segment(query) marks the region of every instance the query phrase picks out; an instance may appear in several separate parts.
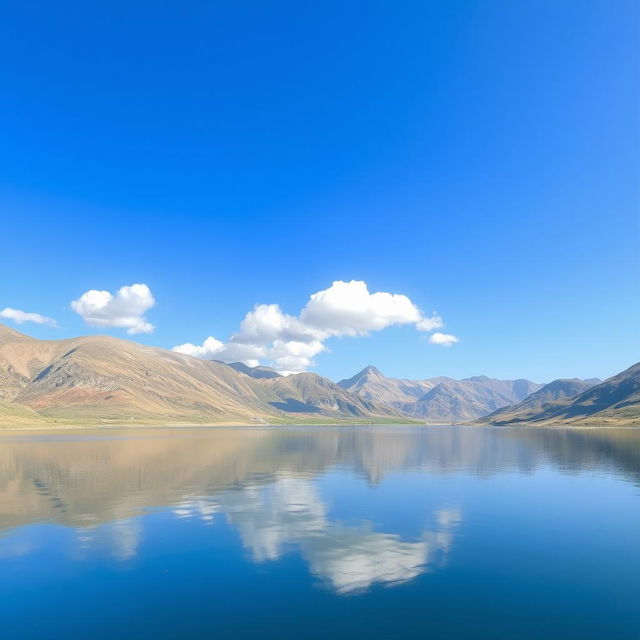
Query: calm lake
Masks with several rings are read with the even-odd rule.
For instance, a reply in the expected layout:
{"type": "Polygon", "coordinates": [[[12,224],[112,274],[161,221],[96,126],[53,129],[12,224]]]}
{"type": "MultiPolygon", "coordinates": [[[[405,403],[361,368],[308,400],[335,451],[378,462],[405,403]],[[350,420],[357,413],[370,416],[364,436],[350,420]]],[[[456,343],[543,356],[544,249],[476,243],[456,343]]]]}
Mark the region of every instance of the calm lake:
{"type": "Polygon", "coordinates": [[[51,433],[15,432],[0,434],[0,617],[3,640],[136,638],[264,638],[293,639],[381,638],[600,639],[640,638],[640,430],[576,430],[385,426],[381,427],[277,427],[79,431],[51,433]]]}

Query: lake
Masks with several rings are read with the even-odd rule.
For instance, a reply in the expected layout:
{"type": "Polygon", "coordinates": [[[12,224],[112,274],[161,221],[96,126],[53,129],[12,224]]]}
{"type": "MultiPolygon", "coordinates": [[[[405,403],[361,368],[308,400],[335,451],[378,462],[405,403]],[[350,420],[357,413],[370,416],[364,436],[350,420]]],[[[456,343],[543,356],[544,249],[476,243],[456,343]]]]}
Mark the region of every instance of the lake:
{"type": "Polygon", "coordinates": [[[17,431],[0,434],[0,616],[3,639],[204,638],[336,639],[345,638],[635,639],[640,638],[640,430],[562,429],[379,426],[375,427],[271,427],[72,431],[52,433],[17,431]]]}

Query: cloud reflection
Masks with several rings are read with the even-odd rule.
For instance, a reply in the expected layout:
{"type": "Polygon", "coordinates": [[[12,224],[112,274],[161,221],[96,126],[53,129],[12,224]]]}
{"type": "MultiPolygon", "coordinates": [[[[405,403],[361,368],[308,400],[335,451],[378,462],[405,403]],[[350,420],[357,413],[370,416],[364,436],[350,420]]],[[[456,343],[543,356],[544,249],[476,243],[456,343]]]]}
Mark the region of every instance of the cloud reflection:
{"type": "Polygon", "coordinates": [[[261,562],[279,559],[289,547],[298,547],[313,573],[340,594],[365,590],[375,583],[390,585],[405,582],[442,564],[452,544],[453,530],[461,521],[461,513],[455,509],[443,509],[433,515],[434,528],[425,530],[416,541],[404,541],[398,534],[375,531],[370,523],[366,521],[359,525],[345,524],[329,519],[327,509],[312,481],[293,477],[280,477],[267,487],[251,486],[222,493],[216,498],[228,520],[238,531],[245,548],[249,550],[254,561],[261,562]]]}
{"type": "Polygon", "coordinates": [[[80,527],[75,530],[76,544],[75,550],[82,558],[96,549],[104,549],[116,562],[124,562],[136,556],[142,541],[143,527],[143,520],[138,517],[129,517],[115,520],[99,526],[80,527]]]}
{"type": "Polygon", "coordinates": [[[299,554],[317,579],[339,594],[354,594],[375,585],[388,586],[406,582],[446,564],[463,516],[454,504],[434,502],[428,512],[422,511],[423,498],[416,493],[404,494],[401,487],[376,493],[389,474],[413,473],[442,478],[455,474],[484,477],[504,473],[530,473],[546,465],[561,473],[614,469],[622,477],[637,484],[640,477],[640,441],[632,430],[597,430],[405,428],[396,426],[371,428],[241,429],[142,431],[4,436],[0,450],[0,558],[3,562],[42,553],[63,553],[80,563],[95,555],[107,562],[130,563],[153,537],[157,526],[185,526],[178,540],[188,548],[198,525],[210,527],[206,533],[211,545],[217,544],[217,527],[226,520],[237,533],[252,562],[273,562],[292,552],[299,554]],[[341,502],[339,512],[326,499],[340,499],[340,492],[356,483],[367,488],[381,499],[360,512],[359,505],[341,502]],[[402,521],[390,518],[384,527],[367,519],[383,516],[385,500],[402,499],[413,512],[406,521],[415,535],[407,537],[402,521]],[[341,521],[335,513],[348,514],[349,522],[341,521]],[[143,515],[151,510],[155,515],[151,520],[143,515]]]}
{"type": "MultiPolygon", "coordinates": [[[[296,548],[305,560],[312,574],[336,592],[343,594],[363,591],[375,584],[393,585],[408,581],[423,573],[443,565],[453,542],[453,532],[462,520],[460,510],[453,508],[442,508],[425,518],[430,524],[415,540],[405,540],[396,533],[375,530],[370,521],[364,520],[357,524],[348,524],[332,519],[313,479],[282,475],[262,484],[252,484],[197,498],[186,498],[177,502],[169,511],[177,521],[197,520],[203,525],[212,525],[217,515],[221,513],[238,533],[253,562],[260,563],[277,560],[296,548]]],[[[76,530],[77,549],[85,554],[92,549],[103,548],[119,563],[135,558],[142,540],[144,518],[130,517],[116,520],[97,527],[83,527],[76,530]]]]}
{"type": "Polygon", "coordinates": [[[186,519],[199,518],[205,524],[212,525],[215,518],[215,514],[219,512],[219,506],[208,497],[203,497],[195,499],[182,501],[173,507],[172,512],[178,519],[186,519]]]}

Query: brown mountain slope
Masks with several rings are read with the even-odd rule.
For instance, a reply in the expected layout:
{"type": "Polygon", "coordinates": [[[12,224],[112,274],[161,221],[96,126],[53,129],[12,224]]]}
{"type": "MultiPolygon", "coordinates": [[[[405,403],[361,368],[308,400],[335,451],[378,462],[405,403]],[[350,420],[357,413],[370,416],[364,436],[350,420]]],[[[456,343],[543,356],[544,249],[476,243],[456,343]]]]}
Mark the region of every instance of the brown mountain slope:
{"type": "Polygon", "coordinates": [[[490,416],[478,422],[505,425],[514,424],[596,426],[640,426],[640,362],[600,384],[593,386],[573,397],[546,403],[539,407],[512,407],[506,415],[490,416]]]}
{"type": "Polygon", "coordinates": [[[558,379],[546,385],[520,403],[500,409],[487,416],[485,416],[478,421],[484,424],[498,425],[530,421],[541,413],[544,407],[550,403],[566,403],[576,396],[601,382],[593,380],[585,381],[577,379],[558,379]]]}
{"type": "MultiPolygon", "coordinates": [[[[3,401],[28,407],[42,416],[60,421],[103,422],[136,420],[146,422],[248,422],[253,419],[285,419],[295,417],[354,418],[399,417],[395,411],[386,406],[367,403],[318,376],[308,374],[272,379],[255,379],[219,362],[200,360],[187,355],[104,336],[90,336],[58,341],[39,341],[2,326],[0,330],[0,382],[3,401]]],[[[0,415],[9,411],[0,407],[0,415]]]]}
{"type": "Polygon", "coordinates": [[[45,427],[53,422],[53,421],[42,416],[29,407],[15,403],[0,400],[0,428],[27,426],[41,426],[45,427]]]}
{"type": "Polygon", "coordinates": [[[279,409],[290,412],[306,412],[310,413],[337,412],[352,416],[358,416],[372,414],[396,417],[400,414],[392,408],[358,396],[343,389],[333,382],[314,373],[308,372],[267,380],[263,386],[278,397],[279,401],[272,401],[271,404],[279,409]]]}

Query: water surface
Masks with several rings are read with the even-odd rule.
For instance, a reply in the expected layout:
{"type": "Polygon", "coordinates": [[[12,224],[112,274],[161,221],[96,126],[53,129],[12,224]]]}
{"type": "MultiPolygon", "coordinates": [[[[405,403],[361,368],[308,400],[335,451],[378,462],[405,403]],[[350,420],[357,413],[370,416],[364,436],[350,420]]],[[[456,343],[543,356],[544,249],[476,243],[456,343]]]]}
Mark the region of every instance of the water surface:
{"type": "Polygon", "coordinates": [[[148,638],[509,638],[634,638],[640,637],[640,436],[639,430],[573,430],[387,426],[359,427],[113,430],[42,433],[16,432],[0,435],[0,616],[3,639],[148,638]]]}

